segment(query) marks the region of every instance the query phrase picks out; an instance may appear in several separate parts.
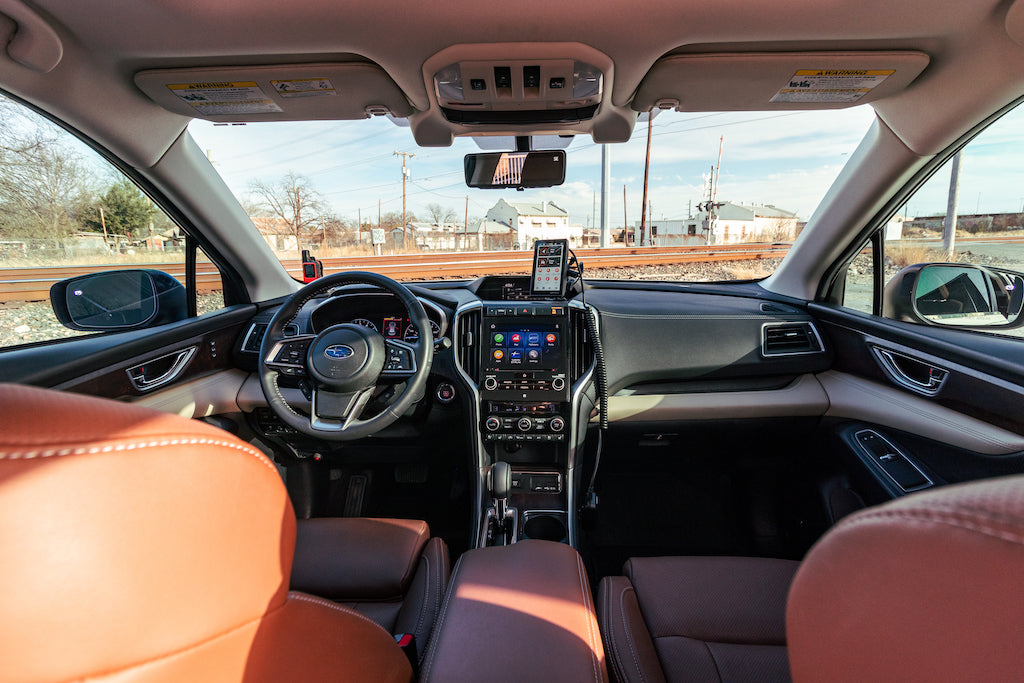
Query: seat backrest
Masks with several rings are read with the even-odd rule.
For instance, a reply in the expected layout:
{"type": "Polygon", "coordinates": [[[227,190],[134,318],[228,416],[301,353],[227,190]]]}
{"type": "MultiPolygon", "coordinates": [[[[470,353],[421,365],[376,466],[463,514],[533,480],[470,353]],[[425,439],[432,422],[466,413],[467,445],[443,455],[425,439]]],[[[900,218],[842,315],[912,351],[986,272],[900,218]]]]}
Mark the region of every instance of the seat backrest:
{"type": "Polygon", "coordinates": [[[948,487],[914,495],[846,517],[812,549],[798,572],[790,592],[787,613],[787,633],[792,676],[797,683],[813,681],[976,681],[1018,680],[1024,670],[1024,649],[1020,648],[1024,624],[1024,477],[1017,476],[948,487]]]}
{"type": "Polygon", "coordinates": [[[296,526],[284,486],[270,460],[245,443],[209,425],[116,402],[14,385],[0,385],[0,566],[6,587],[0,606],[0,659],[4,680],[52,681],[85,678],[128,680],[219,680],[328,679],[350,669],[355,680],[410,680],[412,668],[388,634],[358,615],[310,596],[287,593],[296,526]]]}

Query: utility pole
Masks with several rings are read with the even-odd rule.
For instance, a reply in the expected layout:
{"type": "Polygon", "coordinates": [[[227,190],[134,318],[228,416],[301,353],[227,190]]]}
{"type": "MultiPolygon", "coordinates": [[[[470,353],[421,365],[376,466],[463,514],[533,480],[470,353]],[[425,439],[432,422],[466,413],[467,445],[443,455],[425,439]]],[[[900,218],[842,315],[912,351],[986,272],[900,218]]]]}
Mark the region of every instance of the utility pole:
{"type": "Polygon", "coordinates": [[[943,224],[943,248],[947,261],[952,261],[955,243],[955,234],[957,223],[957,209],[959,185],[959,178],[962,150],[954,155],[952,163],[946,215],[943,224]]]}
{"type": "Polygon", "coordinates": [[[410,153],[395,151],[393,155],[402,157],[403,202],[403,248],[407,248],[407,223],[406,196],[406,182],[409,175],[409,170],[406,165],[407,159],[415,156],[415,153],[410,153]]]}
{"type": "Polygon", "coordinates": [[[465,212],[464,229],[463,250],[466,250],[468,243],[468,212],[469,198],[467,194],[466,199],[466,205],[465,212]]]}
{"type": "Polygon", "coordinates": [[[601,145],[602,155],[601,212],[600,226],[601,225],[600,245],[602,248],[609,246],[611,241],[609,232],[610,212],[609,200],[610,186],[610,158],[609,147],[606,143],[601,145]]]}
{"type": "Polygon", "coordinates": [[[653,208],[652,203],[649,199],[647,205],[648,209],[647,211],[648,219],[647,223],[648,229],[647,238],[646,243],[647,241],[648,246],[654,246],[654,239],[652,223],[653,219],[653,208]]]}
{"type": "Polygon", "coordinates": [[[648,203],[648,188],[649,170],[651,146],[651,138],[653,119],[653,110],[648,113],[648,124],[646,148],[644,178],[642,204],[640,232],[640,242],[642,247],[647,243],[646,234],[647,225],[646,214],[646,210],[648,203]]]}
{"type": "Polygon", "coordinates": [[[626,186],[624,183],[623,188],[624,219],[623,242],[623,246],[629,246],[630,238],[629,240],[630,231],[628,225],[628,216],[626,198],[626,186]]]}
{"type": "Polygon", "coordinates": [[[110,251],[110,247],[108,239],[108,234],[107,229],[105,223],[104,210],[102,206],[99,206],[99,210],[104,237],[105,248],[108,254],[110,251]]]}

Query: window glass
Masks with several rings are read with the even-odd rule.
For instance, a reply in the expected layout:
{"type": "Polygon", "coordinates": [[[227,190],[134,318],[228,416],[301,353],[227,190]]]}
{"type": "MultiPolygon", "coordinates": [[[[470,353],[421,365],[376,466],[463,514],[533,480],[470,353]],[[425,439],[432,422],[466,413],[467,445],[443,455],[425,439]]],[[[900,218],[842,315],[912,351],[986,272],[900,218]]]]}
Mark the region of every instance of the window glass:
{"type": "MultiPolygon", "coordinates": [[[[185,283],[185,234],[124,175],[72,135],[18,103],[0,96],[0,348],[87,334],[67,328],[58,321],[49,302],[49,287],[56,281],[92,272],[145,267],[164,271],[185,283]]],[[[200,296],[197,307],[201,313],[223,307],[219,272],[204,256],[200,256],[200,296]]]]}
{"type": "MultiPolygon", "coordinates": [[[[322,259],[327,273],[366,258],[361,267],[373,270],[375,261],[428,252],[460,264],[443,270],[466,278],[494,272],[485,255],[457,255],[461,252],[531,251],[536,239],[567,239],[573,251],[601,246],[602,154],[610,158],[605,246],[674,249],[684,245],[731,251],[735,258],[696,256],[684,262],[587,269],[587,277],[666,280],[727,280],[764,278],[774,270],[875,118],[870,106],[842,110],[781,112],[658,113],[651,124],[646,193],[644,185],[649,125],[642,116],[628,143],[603,146],[586,137],[533,139],[534,149],[561,147],[567,151],[566,180],[562,186],[521,191],[466,188],[462,157],[482,150],[472,138],[457,138],[449,148],[418,148],[409,129],[380,116],[358,121],[266,122],[226,126],[195,119],[188,129],[251,217],[257,231],[295,277],[301,277],[300,257],[303,249],[322,259]]],[[[489,151],[514,149],[513,138],[483,138],[489,151]]],[[[432,279],[419,268],[406,273],[389,267],[388,272],[399,279],[432,279]]],[[[504,258],[510,272],[529,272],[530,261],[504,258]]]]}
{"type": "MultiPolygon", "coordinates": [[[[1017,107],[990,126],[953,157],[911,196],[883,228],[885,272],[883,278],[886,288],[898,282],[907,269],[924,263],[956,263],[995,269],[1024,272],[1024,167],[1018,162],[1024,151],[1024,108],[1017,107]]],[[[934,322],[950,325],[987,325],[978,308],[1017,300],[1012,291],[1015,279],[1005,273],[994,278],[986,276],[983,272],[933,268],[922,270],[914,304],[920,313],[934,322]],[[955,288],[942,285],[944,279],[972,285],[971,291],[989,292],[990,303],[971,302],[970,311],[964,310],[964,301],[950,294],[955,288]]],[[[869,264],[863,252],[849,267],[843,305],[856,310],[871,312],[871,301],[862,291],[864,267],[869,264]]],[[[992,326],[979,332],[1022,337],[1024,331],[992,326]]],[[[906,320],[891,309],[886,309],[886,314],[906,320]]]]}

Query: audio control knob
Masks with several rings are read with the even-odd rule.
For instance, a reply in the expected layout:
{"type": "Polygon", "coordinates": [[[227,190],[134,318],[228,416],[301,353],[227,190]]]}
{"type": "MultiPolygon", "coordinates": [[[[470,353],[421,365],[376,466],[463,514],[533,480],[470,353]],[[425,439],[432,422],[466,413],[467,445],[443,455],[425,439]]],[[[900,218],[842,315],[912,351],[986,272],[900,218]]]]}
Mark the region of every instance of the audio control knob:
{"type": "Polygon", "coordinates": [[[560,417],[553,417],[549,422],[549,427],[551,431],[555,432],[559,432],[563,430],[565,425],[564,420],[560,417]]]}
{"type": "Polygon", "coordinates": [[[556,377],[552,379],[551,384],[552,389],[556,391],[561,391],[565,386],[565,382],[564,378],[560,377],[556,377]]]}
{"type": "Polygon", "coordinates": [[[501,419],[494,415],[488,417],[485,421],[485,426],[487,430],[493,432],[498,430],[502,425],[501,419]]]}
{"type": "Polygon", "coordinates": [[[484,381],[484,388],[489,391],[492,391],[496,389],[498,385],[497,379],[492,376],[487,376],[484,381]]]}
{"type": "Polygon", "coordinates": [[[527,417],[522,417],[518,422],[518,428],[523,432],[527,432],[531,430],[533,426],[533,421],[527,417]]]}

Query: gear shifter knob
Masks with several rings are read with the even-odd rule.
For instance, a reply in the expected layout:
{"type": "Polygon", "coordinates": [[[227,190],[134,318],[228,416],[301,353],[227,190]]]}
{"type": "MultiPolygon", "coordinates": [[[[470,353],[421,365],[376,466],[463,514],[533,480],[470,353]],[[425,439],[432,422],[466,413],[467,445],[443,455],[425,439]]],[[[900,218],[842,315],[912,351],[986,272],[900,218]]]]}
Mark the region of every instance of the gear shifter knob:
{"type": "Polygon", "coordinates": [[[492,466],[490,474],[490,482],[491,494],[494,499],[507,499],[511,486],[511,469],[508,463],[503,461],[498,461],[492,466]]]}

